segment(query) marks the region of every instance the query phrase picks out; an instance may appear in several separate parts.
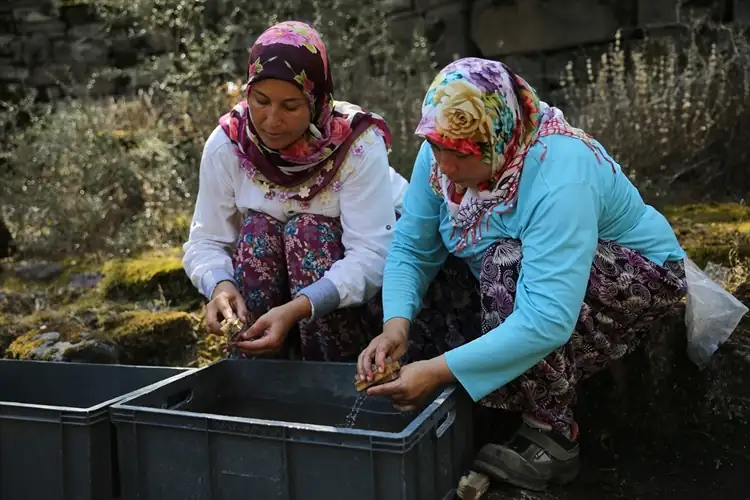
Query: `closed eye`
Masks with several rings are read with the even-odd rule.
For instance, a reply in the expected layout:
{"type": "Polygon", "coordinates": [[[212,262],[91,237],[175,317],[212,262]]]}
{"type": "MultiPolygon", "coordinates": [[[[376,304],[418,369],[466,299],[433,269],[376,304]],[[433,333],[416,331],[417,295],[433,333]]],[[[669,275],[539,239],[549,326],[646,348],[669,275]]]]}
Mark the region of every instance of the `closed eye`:
{"type": "Polygon", "coordinates": [[[253,92],[253,97],[256,103],[260,105],[265,106],[270,104],[270,99],[269,99],[261,94],[256,92],[253,92]]]}

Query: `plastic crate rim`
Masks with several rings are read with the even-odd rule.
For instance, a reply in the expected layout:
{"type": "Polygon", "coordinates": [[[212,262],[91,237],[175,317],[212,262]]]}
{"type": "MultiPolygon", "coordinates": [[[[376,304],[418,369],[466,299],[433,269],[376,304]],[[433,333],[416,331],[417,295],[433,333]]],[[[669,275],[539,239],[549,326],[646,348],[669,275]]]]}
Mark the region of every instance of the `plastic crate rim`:
{"type": "MultiPolygon", "coordinates": [[[[140,365],[95,364],[100,367],[110,366],[124,367],[136,369],[171,369],[177,372],[175,375],[121,395],[113,397],[108,400],[86,408],[65,406],[61,405],[48,405],[29,403],[23,403],[0,400],[0,408],[28,408],[45,411],[58,412],[62,411],[83,416],[94,416],[108,411],[108,407],[110,407],[118,401],[146,390],[156,389],[156,388],[169,383],[173,380],[182,376],[188,375],[196,370],[196,368],[140,365]]],[[[30,360],[18,360],[2,359],[0,362],[5,362],[29,364],[33,363],[39,365],[44,364],[57,363],[57,362],[30,360]]],[[[73,362],[64,362],[64,365],[85,366],[89,366],[93,363],[73,362]]]]}
{"type": "Polygon", "coordinates": [[[0,364],[9,364],[37,365],[39,366],[44,365],[71,366],[88,367],[93,366],[105,368],[110,367],[122,367],[142,370],[146,369],[149,370],[168,369],[178,371],[186,371],[190,372],[198,370],[203,368],[184,367],[160,365],[123,364],[115,363],[95,363],[76,361],[54,361],[15,359],[7,359],[1,358],[0,364]]]}
{"type": "MultiPolygon", "coordinates": [[[[133,418],[127,418],[134,413],[156,415],[166,415],[183,417],[193,421],[202,420],[209,422],[233,422],[250,426],[277,427],[288,429],[312,431],[360,436],[407,440],[412,438],[415,432],[428,420],[434,416],[435,412],[457,391],[455,384],[447,387],[408,424],[405,428],[398,432],[390,432],[337,427],[317,424],[303,423],[230,416],[210,413],[202,413],[141,406],[129,403],[146,393],[160,388],[155,385],[150,386],[128,396],[109,408],[110,416],[112,422],[131,423],[133,418]]],[[[168,383],[173,383],[181,378],[196,374],[192,372],[170,378],[168,383]]],[[[171,426],[164,424],[158,424],[167,427],[171,426]]]]}

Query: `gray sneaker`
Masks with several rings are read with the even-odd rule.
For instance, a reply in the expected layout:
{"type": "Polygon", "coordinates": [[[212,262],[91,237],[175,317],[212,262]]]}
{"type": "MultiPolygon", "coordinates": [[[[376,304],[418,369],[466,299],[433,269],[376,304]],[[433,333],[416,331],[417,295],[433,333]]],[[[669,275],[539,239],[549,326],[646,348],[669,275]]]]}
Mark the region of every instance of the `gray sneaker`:
{"type": "Polygon", "coordinates": [[[565,484],[575,479],[579,471],[579,448],[576,440],[577,428],[574,424],[570,437],[552,430],[548,430],[534,424],[533,420],[524,418],[524,423],[508,442],[502,445],[488,444],[482,447],[474,462],[474,467],[496,481],[509,483],[520,488],[536,491],[544,491],[550,483],[565,484]]]}

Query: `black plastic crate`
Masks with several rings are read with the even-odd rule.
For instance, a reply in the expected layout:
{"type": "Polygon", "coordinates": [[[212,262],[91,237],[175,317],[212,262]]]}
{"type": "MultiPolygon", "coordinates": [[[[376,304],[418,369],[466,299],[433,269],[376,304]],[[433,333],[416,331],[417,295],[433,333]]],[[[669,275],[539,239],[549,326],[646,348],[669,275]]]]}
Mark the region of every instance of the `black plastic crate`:
{"type": "Polygon", "coordinates": [[[353,384],[355,364],[273,360],[224,360],[114,404],[110,410],[111,420],[117,427],[124,500],[158,500],[163,499],[226,500],[243,498],[265,500],[439,500],[453,498],[459,478],[471,461],[473,433],[470,398],[455,385],[444,390],[420,413],[406,415],[394,410],[389,399],[367,397],[353,428],[339,428],[358,396],[353,384]],[[367,430],[364,425],[381,430],[367,430]]]}
{"type": "Polygon", "coordinates": [[[111,404],[144,388],[190,370],[183,368],[35,361],[0,360],[0,500],[109,500],[119,497],[116,442],[108,411],[111,404]]]}

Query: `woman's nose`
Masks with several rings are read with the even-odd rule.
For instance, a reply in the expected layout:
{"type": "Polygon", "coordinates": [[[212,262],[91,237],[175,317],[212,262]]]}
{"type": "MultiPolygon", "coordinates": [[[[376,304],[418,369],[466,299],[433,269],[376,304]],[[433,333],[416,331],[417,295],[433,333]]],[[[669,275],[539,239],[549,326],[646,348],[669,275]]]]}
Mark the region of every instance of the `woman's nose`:
{"type": "Polygon", "coordinates": [[[280,125],[283,121],[282,116],[283,111],[282,110],[272,106],[268,111],[266,117],[266,121],[269,126],[276,126],[280,125]]]}
{"type": "Polygon", "coordinates": [[[450,155],[446,154],[442,154],[437,157],[438,166],[442,172],[446,175],[450,175],[456,172],[457,168],[455,160],[450,155]]]}

